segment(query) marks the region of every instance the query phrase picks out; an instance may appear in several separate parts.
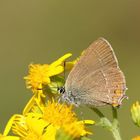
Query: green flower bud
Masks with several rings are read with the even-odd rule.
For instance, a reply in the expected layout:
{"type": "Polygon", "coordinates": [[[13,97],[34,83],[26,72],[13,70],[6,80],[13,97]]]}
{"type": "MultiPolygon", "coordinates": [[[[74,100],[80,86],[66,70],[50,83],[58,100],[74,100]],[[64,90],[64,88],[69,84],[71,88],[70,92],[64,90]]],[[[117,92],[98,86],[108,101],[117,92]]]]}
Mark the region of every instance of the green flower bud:
{"type": "Polygon", "coordinates": [[[132,105],[131,110],[131,115],[134,123],[139,127],[140,127],[140,105],[138,101],[132,105]]]}

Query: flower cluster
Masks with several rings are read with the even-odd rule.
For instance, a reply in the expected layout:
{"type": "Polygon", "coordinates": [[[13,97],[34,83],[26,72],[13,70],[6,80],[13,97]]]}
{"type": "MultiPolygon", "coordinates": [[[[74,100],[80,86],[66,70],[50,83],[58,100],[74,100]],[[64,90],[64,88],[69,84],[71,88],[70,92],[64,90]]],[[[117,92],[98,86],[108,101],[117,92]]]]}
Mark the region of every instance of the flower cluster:
{"type": "MultiPolygon", "coordinates": [[[[3,134],[0,135],[0,139],[3,140],[44,140],[80,140],[88,135],[89,135],[93,134],[91,132],[87,130],[86,125],[89,125],[94,124],[94,120],[78,120],[78,118],[76,114],[73,110],[73,106],[62,103],[62,104],[58,102],[54,95],[60,96],[57,93],[57,89],[56,89],[58,85],[63,85],[64,83],[64,79],[62,75],[64,71],[64,66],[65,60],[71,56],[71,54],[67,54],[50,64],[43,64],[45,65],[37,64],[30,64],[29,67],[29,74],[25,77],[24,78],[26,81],[27,88],[31,89],[33,93],[33,95],[23,110],[22,114],[16,114],[11,117],[8,122],[3,133],[3,134]],[[8,135],[10,134],[8,133],[12,134],[14,135],[8,135]]],[[[69,62],[66,63],[66,70],[70,71],[76,62],[76,59],[75,61],[69,62]]]]}

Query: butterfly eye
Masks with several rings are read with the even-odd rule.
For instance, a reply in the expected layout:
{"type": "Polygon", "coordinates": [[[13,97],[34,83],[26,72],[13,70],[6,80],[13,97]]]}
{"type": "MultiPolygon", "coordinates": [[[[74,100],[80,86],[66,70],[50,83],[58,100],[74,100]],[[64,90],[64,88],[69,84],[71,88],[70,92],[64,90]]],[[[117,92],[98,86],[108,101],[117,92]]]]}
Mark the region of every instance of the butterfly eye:
{"type": "Polygon", "coordinates": [[[63,87],[58,87],[57,91],[61,94],[64,94],[65,92],[65,88],[63,87]]]}

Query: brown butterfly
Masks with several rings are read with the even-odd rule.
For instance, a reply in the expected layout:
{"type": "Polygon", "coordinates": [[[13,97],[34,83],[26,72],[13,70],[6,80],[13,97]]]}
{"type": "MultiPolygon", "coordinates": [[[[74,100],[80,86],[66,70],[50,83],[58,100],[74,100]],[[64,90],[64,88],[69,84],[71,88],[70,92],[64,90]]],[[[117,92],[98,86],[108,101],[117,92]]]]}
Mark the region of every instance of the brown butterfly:
{"type": "Polygon", "coordinates": [[[118,62],[114,52],[111,46],[108,41],[103,38],[99,38],[88,47],[84,52],[69,74],[65,84],[65,88],[61,88],[59,89],[62,94],[62,98],[69,103],[71,103],[76,105],[85,104],[85,105],[102,106],[108,104],[110,104],[114,106],[120,106],[122,102],[123,99],[127,97],[125,94],[126,89],[126,83],[125,78],[123,73],[120,69],[118,65],[118,62]]]}

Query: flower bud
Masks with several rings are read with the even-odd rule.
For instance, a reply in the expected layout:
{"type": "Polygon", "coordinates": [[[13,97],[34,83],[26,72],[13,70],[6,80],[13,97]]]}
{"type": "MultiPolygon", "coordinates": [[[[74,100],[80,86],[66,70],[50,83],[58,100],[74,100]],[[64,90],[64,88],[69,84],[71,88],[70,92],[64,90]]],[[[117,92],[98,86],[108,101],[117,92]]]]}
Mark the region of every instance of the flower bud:
{"type": "Polygon", "coordinates": [[[131,110],[131,115],[134,123],[139,127],[140,127],[140,105],[138,101],[132,105],[131,110]]]}

